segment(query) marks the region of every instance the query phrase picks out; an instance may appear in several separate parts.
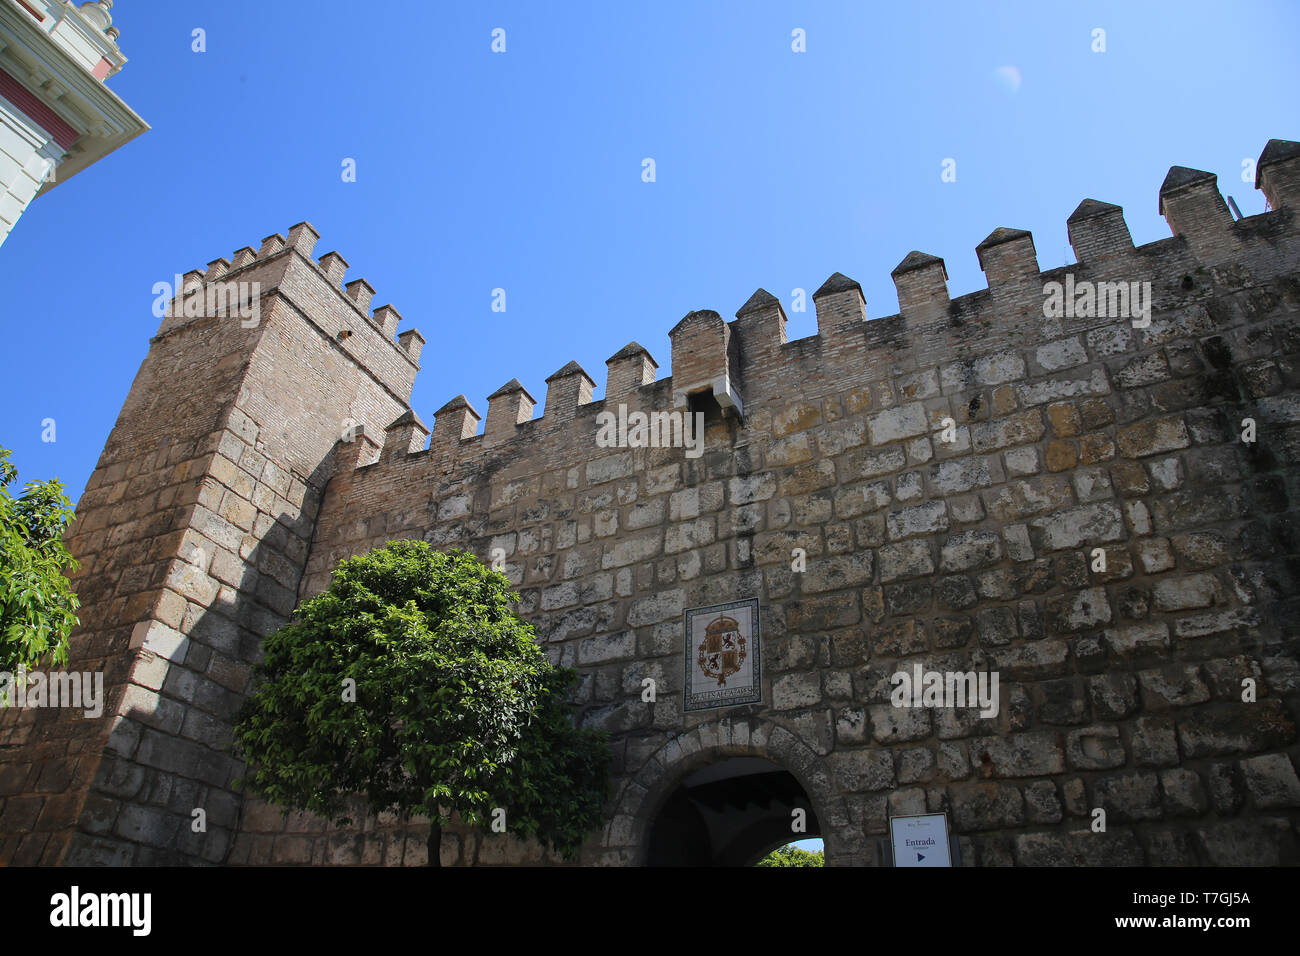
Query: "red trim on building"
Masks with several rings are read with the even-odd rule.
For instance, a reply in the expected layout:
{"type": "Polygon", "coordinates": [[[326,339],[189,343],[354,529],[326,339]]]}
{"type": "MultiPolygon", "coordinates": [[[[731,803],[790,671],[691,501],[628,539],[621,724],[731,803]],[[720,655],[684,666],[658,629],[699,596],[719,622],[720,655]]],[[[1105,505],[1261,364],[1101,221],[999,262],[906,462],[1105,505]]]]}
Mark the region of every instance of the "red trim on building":
{"type": "Polygon", "coordinates": [[[0,95],[38,123],[44,130],[48,132],[59,146],[66,150],[78,139],[79,134],[30,91],[5,71],[0,70],[0,95]]]}
{"type": "Polygon", "coordinates": [[[23,0],[17,0],[18,4],[34,17],[36,18],[38,22],[43,22],[45,16],[39,12],[23,0]]]}
{"type": "Polygon", "coordinates": [[[110,71],[112,67],[112,63],[105,57],[101,57],[101,59],[92,72],[92,75],[98,80],[103,81],[110,71]]]}

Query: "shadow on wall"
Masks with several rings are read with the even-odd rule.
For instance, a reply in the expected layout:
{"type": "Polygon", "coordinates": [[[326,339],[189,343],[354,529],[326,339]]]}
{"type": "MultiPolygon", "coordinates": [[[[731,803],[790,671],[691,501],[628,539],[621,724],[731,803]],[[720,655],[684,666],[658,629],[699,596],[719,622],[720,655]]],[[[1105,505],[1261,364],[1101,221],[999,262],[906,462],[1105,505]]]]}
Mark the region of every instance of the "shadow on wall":
{"type": "Polygon", "coordinates": [[[251,685],[254,665],[261,659],[263,639],[288,621],[294,609],[323,488],[332,465],[332,456],[316,468],[306,483],[309,490],[299,514],[281,511],[257,539],[227,522],[212,527],[193,521],[159,585],[189,593],[182,621],[174,628],[147,616],[133,625],[129,670],[111,681],[104,732],[109,736],[64,862],[71,865],[160,865],[231,863],[241,819],[258,801],[246,799],[232,784],[245,770],[232,751],[232,727],[251,685]]]}

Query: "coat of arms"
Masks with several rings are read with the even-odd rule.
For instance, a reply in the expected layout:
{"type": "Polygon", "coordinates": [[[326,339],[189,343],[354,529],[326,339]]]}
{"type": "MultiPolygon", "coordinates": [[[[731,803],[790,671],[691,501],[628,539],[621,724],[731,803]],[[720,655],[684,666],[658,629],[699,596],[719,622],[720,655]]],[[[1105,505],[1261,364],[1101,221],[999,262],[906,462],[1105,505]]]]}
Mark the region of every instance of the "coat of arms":
{"type": "Polygon", "coordinates": [[[751,598],[714,606],[688,609],[684,614],[685,700],[682,709],[688,712],[762,702],[762,691],[760,668],[759,602],[751,598]]]}
{"type": "Polygon", "coordinates": [[[707,625],[705,640],[699,645],[697,662],[702,672],[711,678],[715,678],[719,687],[726,686],[727,677],[739,671],[744,662],[747,651],[745,638],[741,633],[739,624],[734,618],[723,615],[707,625]]]}

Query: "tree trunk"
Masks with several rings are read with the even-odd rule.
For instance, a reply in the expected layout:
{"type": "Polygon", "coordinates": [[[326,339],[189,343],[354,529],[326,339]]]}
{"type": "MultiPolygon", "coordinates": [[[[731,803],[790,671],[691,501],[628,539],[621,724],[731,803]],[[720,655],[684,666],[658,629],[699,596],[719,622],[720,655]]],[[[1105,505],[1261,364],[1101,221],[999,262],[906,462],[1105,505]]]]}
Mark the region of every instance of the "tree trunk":
{"type": "Polygon", "coordinates": [[[441,867],[440,853],[442,830],[441,824],[436,820],[432,820],[430,826],[430,830],[428,838],[428,866],[435,867],[441,867]]]}

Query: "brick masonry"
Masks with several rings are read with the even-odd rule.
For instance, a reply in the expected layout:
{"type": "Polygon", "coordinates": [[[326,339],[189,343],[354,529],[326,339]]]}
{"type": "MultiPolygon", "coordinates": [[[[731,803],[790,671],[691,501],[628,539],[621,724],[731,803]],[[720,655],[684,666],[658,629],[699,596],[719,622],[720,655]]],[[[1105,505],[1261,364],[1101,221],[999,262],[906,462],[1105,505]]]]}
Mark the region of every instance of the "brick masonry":
{"type": "MultiPolygon", "coordinates": [[[[163,320],[69,532],[84,607],[70,669],[104,668],[111,704],[100,721],[58,711],[6,712],[0,725],[0,859],[16,863],[423,864],[421,822],[371,818],[346,830],[244,798],[230,786],[242,768],[229,752],[230,728],[264,636],[284,622],[297,601],[322,590],[338,560],[400,537],[500,556],[551,658],[579,669],[580,720],[613,733],[616,772],[605,824],[587,840],[584,863],[642,863],[653,814],[684,775],[724,756],[765,756],[796,775],[823,825],[829,864],[883,864],[889,814],[946,810],[967,865],[1297,863],[1300,818],[1297,570],[1300,439],[1300,146],[1272,140],[1257,166],[1272,211],[1233,222],[1212,175],[1174,167],[1159,194],[1173,237],[1135,248],[1118,207],[1086,199],[1068,221],[1078,264],[1040,272],[1029,233],[998,228],[977,249],[990,288],[949,301],[943,260],[914,251],[895,270],[901,314],[867,320],[858,283],[836,272],[814,296],[819,334],[787,342],[781,303],[760,289],[729,324],[712,311],[692,312],[671,331],[673,377],[654,381],[655,360],[635,342],[611,357],[606,400],[592,401],[594,380],[573,362],[548,379],[544,415],[514,379],[490,398],[486,425],[462,396],[437,411],[432,436],[408,405],[422,342],[389,306],[370,312],[365,280],[339,287],[347,264],[335,253],[312,259],[316,233],[305,223],[213,265],[194,281],[260,280],[262,322],[249,330],[227,315],[163,320]],[[685,714],[682,709],[683,610],[751,596],[761,600],[764,704],[685,714]],[[620,402],[643,412],[690,408],[701,389],[718,399],[698,459],[672,448],[598,448],[596,415],[620,402]],[[1002,678],[999,716],[892,707],[889,676],[920,662],[926,670],[996,670],[1002,678]],[[1149,281],[1154,302],[1148,328],[1123,317],[1044,317],[1045,284],[1149,281]],[[1107,810],[1107,833],[1090,831],[1094,807],[1107,810]],[[209,829],[192,833],[191,811],[202,807],[209,829]],[[643,678],[657,681],[656,702],[641,701],[643,678]],[[1245,418],[1256,422],[1256,442],[1240,440],[1245,418]],[[1242,701],[1242,679],[1255,681],[1257,700],[1242,701]],[[792,571],[793,549],[806,552],[806,571],[792,571]]],[[[453,826],[443,837],[444,863],[557,863],[537,846],[453,826]]]]}

